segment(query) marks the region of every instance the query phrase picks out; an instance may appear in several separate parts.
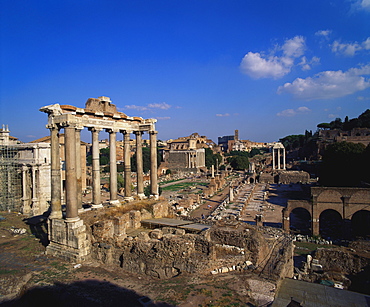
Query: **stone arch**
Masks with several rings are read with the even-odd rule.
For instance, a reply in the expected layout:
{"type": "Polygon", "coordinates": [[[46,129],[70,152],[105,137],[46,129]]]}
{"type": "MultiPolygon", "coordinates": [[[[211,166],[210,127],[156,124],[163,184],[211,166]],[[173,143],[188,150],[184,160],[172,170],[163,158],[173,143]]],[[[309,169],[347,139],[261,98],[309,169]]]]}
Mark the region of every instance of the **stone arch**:
{"type": "Polygon", "coordinates": [[[292,209],[289,215],[289,219],[290,223],[289,228],[294,231],[307,235],[311,233],[311,215],[310,211],[303,207],[297,207],[293,209],[292,209]]]}
{"type": "Polygon", "coordinates": [[[310,216],[309,220],[311,223],[312,217],[312,206],[310,202],[311,201],[303,200],[289,200],[287,204],[287,207],[283,209],[283,227],[284,231],[289,232],[290,228],[291,212],[294,210],[298,208],[302,208],[306,210],[309,214],[310,216]]]}
{"type": "Polygon", "coordinates": [[[347,219],[351,219],[354,214],[358,211],[363,210],[369,210],[370,206],[370,190],[368,189],[361,189],[357,191],[356,191],[349,197],[348,204],[348,208],[346,208],[346,212],[345,214],[347,219]]]}
{"type": "Polygon", "coordinates": [[[351,221],[351,225],[352,235],[356,237],[358,236],[363,237],[370,237],[370,210],[359,210],[352,215],[351,221]]]}
{"type": "Polygon", "coordinates": [[[343,218],[341,213],[336,210],[332,209],[328,209],[321,211],[319,217],[319,233],[322,237],[330,239],[334,238],[338,238],[342,236],[342,230],[344,225],[343,222],[343,218]]]}
{"type": "Polygon", "coordinates": [[[342,203],[341,199],[342,195],[341,193],[335,190],[331,189],[324,189],[326,190],[322,190],[319,194],[317,198],[317,202],[324,203],[328,202],[332,203],[334,202],[338,203],[342,203]]]}

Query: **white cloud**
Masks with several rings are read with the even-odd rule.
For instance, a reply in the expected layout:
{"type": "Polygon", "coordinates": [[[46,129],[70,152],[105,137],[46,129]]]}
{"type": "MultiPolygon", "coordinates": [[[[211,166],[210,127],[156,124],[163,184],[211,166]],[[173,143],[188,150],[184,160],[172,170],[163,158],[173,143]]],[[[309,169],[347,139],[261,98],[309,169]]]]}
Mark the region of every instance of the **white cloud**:
{"type": "Polygon", "coordinates": [[[334,118],[338,118],[338,115],[336,114],[328,114],[328,118],[333,119],[334,118]]]}
{"type": "Polygon", "coordinates": [[[332,45],[331,44],[332,52],[333,52],[337,54],[342,54],[346,56],[353,56],[358,52],[364,50],[370,50],[370,37],[369,37],[361,43],[356,42],[348,43],[342,43],[338,40],[334,41],[332,45]]]}
{"type": "Polygon", "coordinates": [[[166,110],[172,107],[171,106],[165,102],[161,102],[163,103],[152,103],[147,105],[147,106],[129,105],[125,105],[124,109],[131,109],[139,111],[144,111],[152,109],[159,109],[166,110]]]}
{"type": "Polygon", "coordinates": [[[333,32],[330,30],[319,30],[321,31],[317,31],[315,34],[316,36],[325,37],[323,38],[328,39],[330,34],[333,32]]]}
{"type": "Polygon", "coordinates": [[[156,119],[161,120],[168,120],[172,117],[156,117],[156,119]]]}
{"type": "Polygon", "coordinates": [[[324,71],[306,79],[298,78],[291,83],[286,83],[277,90],[278,94],[285,93],[292,94],[297,99],[307,100],[324,99],[329,99],[341,97],[363,90],[370,87],[370,81],[361,76],[370,74],[370,65],[367,65],[360,68],[352,68],[345,72],[340,71],[324,71]]]}
{"type": "Polygon", "coordinates": [[[357,0],[353,3],[352,7],[353,9],[358,10],[362,10],[370,12],[370,0],[357,0]]]}
{"type": "Polygon", "coordinates": [[[365,101],[370,100],[370,97],[359,96],[358,95],[357,100],[361,101],[365,101]]]}
{"type": "Polygon", "coordinates": [[[292,117],[298,114],[310,112],[311,110],[308,108],[304,106],[297,108],[296,110],[292,109],[287,109],[280,112],[276,114],[277,116],[284,117],[292,117]]]}
{"type": "Polygon", "coordinates": [[[228,113],[224,113],[226,114],[216,114],[217,117],[227,117],[231,115],[228,113]]]}
{"type": "Polygon", "coordinates": [[[294,38],[286,40],[283,46],[276,46],[275,50],[268,56],[263,52],[259,53],[249,52],[242,59],[240,66],[241,71],[246,74],[255,79],[266,78],[273,78],[275,79],[280,78],[289,73],[294,65],[294,60],[303,55],[306,48],[305,43],[305,38],[301,36],[295,36],[294,38]],[[280,56],[275,54],[280,52],[280,56]]]}
{"type": "Polygon", "coordinates": [[[148,104],[148,108],[157,108],[166,110],[170,108],[172,106],[164,102],[163,102],[161,103],[148,104]]]}
{"type": "Polygon", "coordinates": [[[301,66],[303,71],[310,70],[312,65],[316,65],[320,63],[320,58],[314,56],[310,61],[304,56],[301,58],[301,62],[297,65],[301,66]]]}
{"type": "Polygon", "coordinates": [[[124,109],[131,109],[141,111],[147,110],[148,108],[143,106],[133,105],[125,105],[124,109]]]}

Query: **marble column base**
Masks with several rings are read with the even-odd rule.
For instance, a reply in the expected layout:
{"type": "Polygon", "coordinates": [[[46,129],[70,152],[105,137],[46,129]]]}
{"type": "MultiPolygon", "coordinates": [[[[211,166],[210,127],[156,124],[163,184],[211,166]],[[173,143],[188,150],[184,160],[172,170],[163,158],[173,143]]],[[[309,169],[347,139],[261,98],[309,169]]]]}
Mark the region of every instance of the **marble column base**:
{"type": "Polygon", "coordinates": [[[119,200],[110,200],[109,202],[111,205],[118,206],[121,204],[119,200]]]}
{"type": "Polygon", "coordinates": [[[146,197],[144,193],[140,193],[137,195],[140,200],[147,198],[146,197]]]}

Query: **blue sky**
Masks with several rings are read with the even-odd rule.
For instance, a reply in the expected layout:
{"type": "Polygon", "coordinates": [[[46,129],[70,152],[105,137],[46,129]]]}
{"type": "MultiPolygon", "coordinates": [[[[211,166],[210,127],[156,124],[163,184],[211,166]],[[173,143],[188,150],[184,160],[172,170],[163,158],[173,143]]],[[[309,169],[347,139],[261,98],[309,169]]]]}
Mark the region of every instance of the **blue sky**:
{"type": "MultiPolygon", "coordinates": [[[[46,114],[39,112],[40,107],[56,103],[83,107],[89,97],[108,96],[120,111],[132,116],[157,119],[158,137],[164,140],[188,135],[194,132],[207,136],[217,142],[217,136],[230,135],[238,128],[240,138],[260,142],[271,142],[290,134],[301,134],[306,130],[315,130],[318,123],[329,122],[337,117],[356,117],[370,107],[370,0],[283,0],[279,1],[219,0],[161,0],[109,1],[79,0],[69,1],[7,0],[0,3],[1,49],[0,104],[0,124],[8,124],[12,135],[25,142],[48,135],[46,114]]],[[[83,138],[89,142],[90,135],[84,131],[83,138]]],[[[108,136],[101,133],[101,139],[108,136]]]]}

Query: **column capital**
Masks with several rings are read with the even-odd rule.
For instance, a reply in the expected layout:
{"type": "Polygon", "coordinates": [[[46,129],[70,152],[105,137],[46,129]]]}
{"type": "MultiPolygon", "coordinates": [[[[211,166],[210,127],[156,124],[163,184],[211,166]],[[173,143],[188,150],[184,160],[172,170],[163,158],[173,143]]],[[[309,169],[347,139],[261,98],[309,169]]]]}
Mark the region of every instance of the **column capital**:
{"type": "Polygon", "coordinates": [[[153,135],[158,134],[158,131],[152,130],[148,132],[150,133],[149,134],[153,135]]]}
{"type": "Polygon", "coordinates": [[[120,130],[117,128],[107,128],[104,130],[108,133],[118,133],[120,130]]]}
{"type": "Polygon", "coordinates": [[[88,130],[92,132],[99,132],[103,130],[100,128],[92,127],[88,127],[88,130]]]}
{"type": "Polygon", "coordinates": [[[61,129],[59,125],[57,124],[50,124],[46,125],[46,128],[50,130],[58,129],[57,130],[59,131],[61,129]]]}
{"type": "Polygon", "coordinates": [[[119,131],[123,134],[130,134],[133,132],[130,130],[121,130],[119,131]]]}
{"type": "Polygon", "coordinates": [[[143,135],[144,131],[133,131],[133,134],[138,135],[143,135]]]}
{"type": "Polygon", "coordinates": [[[75,127],[76,131],[82,131],[84,128],[84,126],[75,125],[77,126],[75,127]]]}

